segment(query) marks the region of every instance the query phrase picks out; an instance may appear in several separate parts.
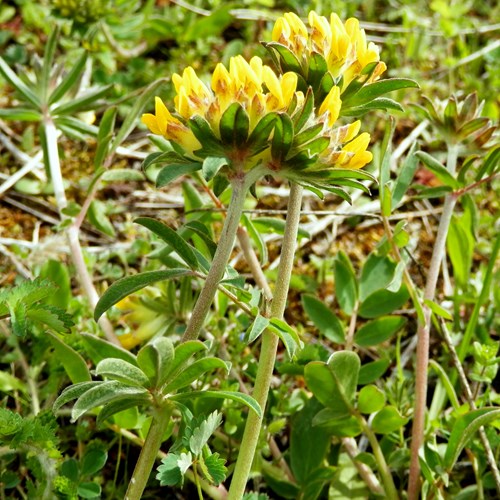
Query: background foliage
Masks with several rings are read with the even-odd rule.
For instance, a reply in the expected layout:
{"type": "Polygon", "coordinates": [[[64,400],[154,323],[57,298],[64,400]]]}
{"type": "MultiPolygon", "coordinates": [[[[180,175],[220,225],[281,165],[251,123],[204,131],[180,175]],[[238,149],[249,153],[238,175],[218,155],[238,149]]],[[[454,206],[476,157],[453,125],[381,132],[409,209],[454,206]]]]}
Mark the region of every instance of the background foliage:
{"type": "MultiPolygon", "coordinates": [[[[268,37],[274,20],[284,12],[330,14],[331,3],[268,0],[232,2],[212,1],[56,0],[50,1],[12,0],[0,4],[0,277],[0,498],[122,498],[152,417],[144,409],[145,394],[154,384],[138,353],[151,337],[179,340],[200,287],[193,273],[180,273],[175,280],[155,281],[135,294],[117,299],[107,315],[121,347],[96,339],[92,294],[85,293],[73,248],[67,245],[64,232],[75,226],[83,247],[82,258],[100,297],[115,280],[141,272],[163,272],[180,264],[162,234],[135,220],[159,219],[177,230],[206,260],[212,256],[228,194],[195,178],[179,178],[159,190],[152,185],[159,169],[140,167],[153,148],[136,117],[153,106],[154,94],[169,102],[173,97],[172,74],[191,64],[202,77],[235,54],[269,56],[259,41],[268,37]],[[59,397],[70,383],[93,389],[92,375],[115,377],[102,383],[124,391],[130,404],[99,415],[94,400],[69,409],[59,397]],[[51,144],[57,144],[66,203],[60,205],[53,173],[43,159],[51,144]],[[53,143],[46,129],[48,108],[55,125],[53,143]],[[106,367],[106,358],[122,359],[120,366],[106,367]],[[132,393],[123,383],[123,378],[141,387],[132,393]]],[[[414,78],[421,87],[392,94],[406,108],[389,121],[383,113],[367,114],[364,127],[372,134],[374,160],[368,170],[380,179],[367,194],[353,194],[354,206],[332,195],[321,200],[309,193],[305,199],[285,324],[274,326],[283,339],[299,336],[304,346],[291,358],[291,340],[280,351],[252,479],[253,498],[366,498],[380,495],[377,455],[382,454],[399,491],[406,489],[415,380],[414,359],[418,312],[403,274],[404,262],[417,292],[424,289],[445,194],[460,192],[448,234],[445,259],[435,299],[429,303],[433,313],[425,446],[421,460],[424,497],[495,498],[495,484],[478,431],[481,424],[496,462],[500,459],[498,356],[499,307],[498,146],[493,125],[498,121],[499,7],[497,2],[435,2],[335,2],[333,7],[342,19],[355,15],[380,47],[391,77],[414,78]],[[459,138],[457,176],[445,169],[448,147],[459,138]],[[470,393],[460,384],[453,344],[465,371],[470,393]],[[343,408],[331,405],[344,397],[343,408]],[[338,353],[348,345],[354,352],[338,353]]],[[[238,298],[236,304],[219,292],[202,340],[211,361],[186,382],[198,391],[216,389],[233,397],[187,399],[180,381],[175,417],[165,430],[162,463],[150,479],[147,491],[149,499],[175,493],[188,499],[197,494],[192,471],[200,471],[205,496],[222,499],[224,478],[232,472],[250,400],[233,396],[253,385],[262,329],[250,310],[258,305],[253,278],[239,248],[234,251],[227,286],[238,298]]],[[[288,186],[273,180],[260,183],[242,220],[271,283],[276,275],[288,186]]]]}

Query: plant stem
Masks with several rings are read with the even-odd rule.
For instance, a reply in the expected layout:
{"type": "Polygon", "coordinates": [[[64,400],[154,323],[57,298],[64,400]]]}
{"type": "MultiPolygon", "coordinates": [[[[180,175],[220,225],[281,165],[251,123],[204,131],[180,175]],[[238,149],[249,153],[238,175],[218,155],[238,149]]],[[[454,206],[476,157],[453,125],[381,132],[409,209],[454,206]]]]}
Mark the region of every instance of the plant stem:
{"type": "MultiPolygon", "coordinates": [[[[296,184],[291,184],[288,207],[288,212],[283,240],[282,249],[273,299],[271,307],[271,316],[281,319],[284,313],[292,271],[296,246],[302,198],[302,187],[296,184]]],[[[228,500],[240,500],[244,493],[248,477],[254,457],[262,424],[262,418],[257,416],[254,412],[249,412],[240,449],[228,496],[228,500]]],[[[269,331],[265,331],[263,335],[260,355],[254,390],[252,395],[259,404],[264,412],[266,405],[275,362],[279,338],[269,331]]]]}
{"type": "MultiPolygon", "coordinates": [[[[418,500],[420,485],[420,474],[419,451],[423,443],[425,424],[425,415],[428,379],[427,374],[429,355],[431,309],[424,304],[424,321],[419,322],[417,334],[416,371],[415,400],[411,444],[410,474],[409,478],[408,495],[408,500],[418,500]]],[[[424,295],[425,300],[434,301],[439,271],[445,250],[446,240],[456,201],[456,197],[453,193],[446,196],[431,259],[424,295]]],[[[451,176],[455,174],[458,152],[458,146],[454,144],[449,144],[448,151],[447,169],[451,176]]]]}
{"type": "MultiPolygon", "coordinates": [[[[56,128],[50,116],[46,116],[43,123],[45,133],[47,162],[48,163],[57,206],[60,217],[63,221],[65,217],[62,211],[66,208],[67,204],[58,150],[58,137],[56,128]]],[[[78,277],[85,294],[92,308],[94,308],[98,300],[98,295],[89,272],[86,266],[79,238],[79,232],[78,227],[71,225],[67,231],[67,236],[72,260],[78,277]]],[[[108,341],[120,346],[112,326],[108,319],[103,317],[99,320],[99,324],[103,330],[108,341]]]]}
{"type": "Polygon", "coordinates": [[[258,177],[257,168],[247,174],[233,178],[231,182],[232,190],[232,194],[223,228],[211,266],[205,282],[200,294],[191,314],[190,320],[182,338],[182,342],[197,339],[202,328],[213,301],[215,295],[220,282],[223,276],[234,245],[236,234],[239,224],[248,188],[258,177]]]}
{"type": "Polygon", "coordinates": [[[388,466],[377,438],[363,417],[360,417],[359,420],[362,426],[363,430],[369,441],[375,458],[385,491],[385,498],[392,500],[397,500],[399,497],[397,490],[395,486],[391,472],[388,466]]]}
{"type": "Polygon", "coordinates": [[[356,468],[359,474],[372,493],[379,496],[384,494],[384,491],[375,475],[369,466],[359,461],[356,457],[359,452],[356,441],[352,438],[342,438],[342,444],[353,464],[356,468]]]}
{"type": "Polygon", "coordinates": [[[157,409],[153,417],[150,428],[140,454],[132,476],[129,483],[127,491],[125,495],[125,500],[140,500],[150,475],[153,466],[162,442],[162,437],[167,427],[170,420],[172,410],[169,407],[157,409]]]}

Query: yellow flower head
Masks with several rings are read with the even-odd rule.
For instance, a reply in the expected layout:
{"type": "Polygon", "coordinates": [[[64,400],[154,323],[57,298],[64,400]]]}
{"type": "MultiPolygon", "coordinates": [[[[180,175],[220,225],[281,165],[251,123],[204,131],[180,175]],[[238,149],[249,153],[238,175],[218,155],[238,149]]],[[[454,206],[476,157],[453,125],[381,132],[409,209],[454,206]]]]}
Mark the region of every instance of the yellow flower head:
{"type": "Polygon", "coordinates": [[[285,112],[296,94],[297,75],[290,72],[278,77],[269,66],[264,65],[260,57],[254,57],[248,62],[241,56],[230,58],[229,69],[219,62],[212,75],[210,88],[205,84],[191,67],[186,68],[182,75],[174,74],[172,78],[176,92],[174,100],[176,115],[170,113],[160,98],[156,98],[155,114],[143,114],[142,121],[152,133],[162,135],[169,140],[174,141],[191,154],[202,146],[189,127],[188,120],[196,116],[204,118],[209,124],[215,136],[220,137],[219,125],[222,115],[234,103],[239,103],[249,116],[249,131],[251,132],[261,117],[270,112],[285,112]]]}
{"type": "Polygon", "coordinates": [[[379,61],[379,54],[378,47],[371,42],[367,43],[365,31],[360,28],[358,20],[354,18],[350,18],[343,24],[336,14],[331,15],[330,20],[312,11],[308,15],[309,30],[295,14],[289,13],[278,19],[272,32],[272,40],[286,46],[295,54],[304,67],[308,67],[308,62],[313,54],[318,53],[325,59],[329,71],[334,78],[344,75],[343,90],[369,64],[373,62],[379,62],[372,78],[376,78],[386,70],[385,64],[379,61]]]}

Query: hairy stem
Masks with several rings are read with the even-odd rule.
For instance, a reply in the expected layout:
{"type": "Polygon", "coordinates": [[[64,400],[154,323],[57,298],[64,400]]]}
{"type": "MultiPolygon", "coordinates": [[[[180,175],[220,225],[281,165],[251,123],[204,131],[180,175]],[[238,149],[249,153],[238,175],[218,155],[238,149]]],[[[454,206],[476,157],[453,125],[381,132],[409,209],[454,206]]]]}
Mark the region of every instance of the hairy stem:
{"type": "MultiPolygon", "coordinates": [[[[293,265],[296,246],[302,198],[302,187],[292,183],[290,191],[287,217],[273,301],[271,307],[271,317],[282,319],[285,308],[293,265]]],[[[244,493],[248,477],[254,457],[262,424],[262,418],[257,416],[254,412],[249,412],[240,449],[228,496],[229,500],[240,500],[244,493]]],[[[264,411],[266,405],[278,347],[278,337],[269,331],[264,331],[262,338],[262,344],[254,390],[252,395],[264,411]]]]}
{"type": "Polygon", "coordinates": [[[150,428],[140,454],[132,476],[129,483],[127,491],[125,495],[125,500],[140,500],[150,475],[153,466],[162,442],[162,437],[168,425],[171,415],[171,409],[167,407],[158,409],[153,416],[150,428]]]}
{"type": "MultiPolygon", "coordinates": [[[[57,131],[55,125],[50,117],[46,117],[43,124],[45,133],[47,162],[49,166],[54,193],[59,214],[62,221],[65,217],[62,211],[66,208],[67,204],[58,150],[57,135],[57,131]]],[[[94,308],[98,300],[98,294],[93,284],[91,276],[86,266],[82,249],[80,244],[78,227],[70,226],[67,231],[67,236],[71,257],[77,273],[78,278],[91,307],[94,308]]],[[[111,324],[104,316],[99,320],[99,324],[103,330],[108,341],[118,345],[119,344],[111,324]]]]}
{"type": "MultiPolygon", "coordinates": [[[[409,478],[408,495],[408,500],[418,500],[420,485],[420,474],[419,451],[423,443],[425,424],[425,415],[428,380],[427,373],[429,358],[430,327],[431,311],[429,307],[424,304],[424,321],[420,321],[417,332],[416,373],[415,400],[411,444],[410,474],[409,478]]],[[[456,197],[453,193],[446,196],[432,255],[423,299],[434,301],[439,271],[445,250],[446,240],[456,201],[456,197]]],[[[447,168],[451,175],[455,174],[458,153],[457,144],[449,144],[447,168]]]]}
{"type": "Polygon", "coordinates": [[[232,191],[232,196],[228,208],[226,217],[222,231],[210,269],[203,287],[191,314],[190,320],[182,338],[183,342],[197,339],[203,326],[211,306],[219,284],[223,276],[232,251],[244,204],[248,188],[257,178],[257,174],[256,169],[247,174],[236,177],[231,181],[232,191]]]}

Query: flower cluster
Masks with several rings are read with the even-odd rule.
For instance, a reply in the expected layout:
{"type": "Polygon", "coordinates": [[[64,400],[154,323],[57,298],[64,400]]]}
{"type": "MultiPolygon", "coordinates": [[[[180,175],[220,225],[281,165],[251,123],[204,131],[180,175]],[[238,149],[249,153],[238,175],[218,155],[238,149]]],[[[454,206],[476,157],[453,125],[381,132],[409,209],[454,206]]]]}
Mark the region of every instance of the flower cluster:
{"type": "Polygon", "coordinates": [[[334,79],[342,79],[342,90],[346,89],[350,82],[360,75],[367,66],[374,63],[373,71],[369,78],[372,82],[386,70],[386,64],[380,61],[378,47],[372,42],[367,43],[365,31],[360,28],[358,19],[350,18],[343,24],[337,14],[332,12],[329,23],[326,17],[318,16],[313,10],[308,17],[310,30],[295,13],[288,13],[278,19],[272,32],[272,40],[289,49],[299,62],[301,73],[309,84],[311,73],[309,65],[318,54],[326,61],[326,68],[334,79]]]}
{"type": "MultiPolygon", "coordinates": [[[[159,134],[175,144],[174,148],[189,165],[178,171],[190,173],[198,169],[211,176],[220,171],[230,180],[234,173],[258,170],[261,175],[276,174],[320,191],[326,189],[348,197],[339,185],[365,189],[359,180],[369,178],[369,174],[357,171],[372,160],[372,154],[367,150],[370,140],[369,133],[360,133],[360,120],[349,124],[339,123],[340,116],[359,116],[372,109],[402,109],[398,103],[382,96],[388,92],[415,85],[412,81],[401,79],[378,80],[387,67],[380,61],[378,48],[368,41],[357,20],[352,18],[343,23],[335,13],[329,19],[310,12],[308,27],[292,12],[278,19],[272,31],[272,42],[264,44],[276,63],[277,73],[255,56],[248,62],[241,56],[231,58],[228,68],[219,63],[212,74],[210,86],[206,85],[189,66],[182,75],[174,74],[172,80],[176,90],[175,112],[171,113],[160,99],[156,98],[156,114],[144,114],[142,120],[154,134],[159,134]]],[[[177,165],[180,160],[169,155],[156,157],[177,165]]],[[[175,177],[169,173],[161,178],[175,177]]]]}
{"type": "MultiPolygon", "coordinates": [[[[211,88],[204,84],[191,67],[186,68],[182,75],[174,74],[172,78],[176,91],[175,106],[178,117],[172,115],[161,100],[157,96],[155,114],[144,114],[142,120],[154,134],[158,134],[178,144],[186,151],[192,153],[203,147],[196,135],[186,123],[195,116],[205,119],[216,138],[224,142],[224,133],[221,129],[221,118],[232,104],[240,105],[248,118],[247,135],[253,131],[256,125],[263,116],[272,112],[286,112],[293,98],[296,94],[297,75],[289,71],[278,78],[270,67],[265,65],[259,57],[254,57],[248,62],[241,56],[231,58],[228,69],[220,62],[216,67],[211,78],[211,88]]],[[[244,144],[247,137],[240,137],[240,144],[244,144]]]]}

